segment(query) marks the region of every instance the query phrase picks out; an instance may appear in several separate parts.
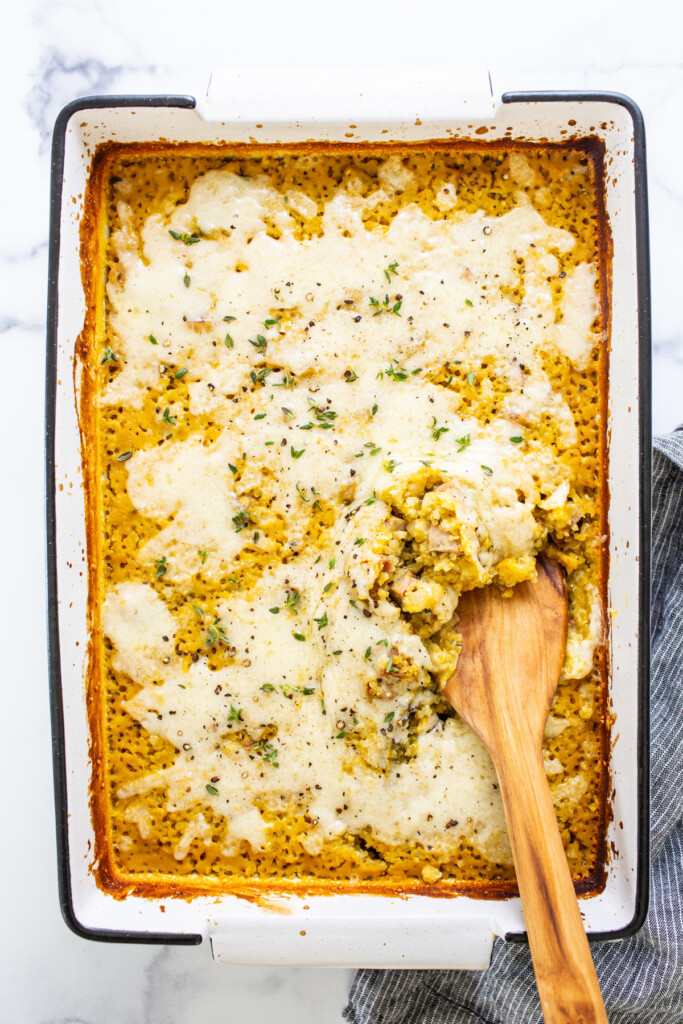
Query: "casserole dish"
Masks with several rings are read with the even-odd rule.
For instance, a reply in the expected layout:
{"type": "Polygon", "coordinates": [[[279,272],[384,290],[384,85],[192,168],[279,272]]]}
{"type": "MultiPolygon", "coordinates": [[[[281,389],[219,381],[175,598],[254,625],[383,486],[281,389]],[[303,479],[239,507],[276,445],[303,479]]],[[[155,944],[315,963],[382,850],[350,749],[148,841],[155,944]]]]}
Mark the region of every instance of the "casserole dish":
{"type": "Polygon", "coordinates": [[[642,137],[638,113],[627,101],[612,97],[507,97],[495,104],[485,79],[431,73],[402,79],[403,99],[389,98],[383,76],[365,73],[357,102],[350,99],[344,74],[323,75],[318,92],[304,103],[305,79],[296,72],[288,76],[285,105],[268,123],[261,112],[269,107],[236,74],[217,73],[198,115],[193,99],[163,98],[82,101],[63,112],[56,128],[48,388],[48,492],[50,591],[53,613],[59,608],[59,623],[51,616],[51,659],[63,907],[72,926],[93,937],[129,940],[193,942],[209,934],[216,958],[246,962],[485,967],[494,934],[515,935],[523,925],[517,901],[474,900],[466,895],[443,901],[416,894],[405,900],[363,895],[289,896],[282,914],[272,915],[273,902],[200,897],[190,902],[130,895],[119,899],[97,888],[90,867],[93,833],[88,813],[89,757],[88,713],[83,685],[88,643],[85,534],[76,401],[80,395],[79,364],[73,359],[76,340],[83,327],[84,299],[79,270],[80,197],[95,148],[105,142],[275,142],[394,141],[415,145],[432,139],[548,142],[599,136],[606,148],[606,202],[614,249],[611,328],[613,353],[609,395],[611,436],[620,442],[610,446],[611,514],[609,599],[612,615],[612,699],[619,740],[612,754],[613,818],[607,840],[612,851],[604,892],[585,903],[589,932],[617,937],[637,927],[644,915],[646,884],[646,756],[645,704],[647,645],[641,622],[647,622],[647,463],[650,442],[645,438],[647,402],[639,406],[640,373],[647,377],[646,257],[643,250],[636,256],[636,238],[645,231],[644,184],[641,178],[634,207],[634,156],[642,169],[642,137]],[[290,110],[310,111],[304,123],[289,119],[290,110]],[[415,109],[409,123],[401,118],[405,109],[415,109]],[[54,444],[61,453],[55,466],[54,444]]]}

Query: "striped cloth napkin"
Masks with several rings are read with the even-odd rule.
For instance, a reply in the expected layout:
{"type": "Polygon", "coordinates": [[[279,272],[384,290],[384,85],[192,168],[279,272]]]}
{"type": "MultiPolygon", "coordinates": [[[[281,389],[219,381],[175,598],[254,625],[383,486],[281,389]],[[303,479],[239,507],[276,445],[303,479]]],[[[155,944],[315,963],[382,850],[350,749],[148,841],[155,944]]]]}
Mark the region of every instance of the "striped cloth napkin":
{"type": "MultiPolygon", "coordinates": [[[[610,1024],[683,1024],[683,425],[673,434],[655,439],[653,457],[652,664],[652,736],[651,759],[652,810],[652,882],[650,910],[645,925],[635,937],[618,942],[591,945],[610,1024]]],[[[360,970],[355,977],[343,1016],[348,1022],[364,1024],[543,1024],[528,947],[503,942],[495,941],[490,969],[480,972],[450,971],[384,971],[360,970]]]]}

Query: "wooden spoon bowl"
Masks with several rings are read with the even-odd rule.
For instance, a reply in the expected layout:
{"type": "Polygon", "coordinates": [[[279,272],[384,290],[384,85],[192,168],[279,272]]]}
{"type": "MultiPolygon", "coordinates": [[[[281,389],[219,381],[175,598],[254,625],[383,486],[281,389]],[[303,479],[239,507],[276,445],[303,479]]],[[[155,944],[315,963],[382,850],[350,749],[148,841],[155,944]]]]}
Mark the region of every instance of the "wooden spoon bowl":
{"type": "Polygon", "coordinates": [[[542,557],[537,563],[538,579],[516,585],[512,596],[505,599],[494,585],[463,594],[458,607],[463,644],[456,671],[444,688],[447,699],[485,744],[497,770],[541,1005],[546,1024],[607,1024],[607,1019],[546,779],[542,754],[543,733],[564,660],[567,632],[567,595],[563,570],[556,562],[542,557]]]}

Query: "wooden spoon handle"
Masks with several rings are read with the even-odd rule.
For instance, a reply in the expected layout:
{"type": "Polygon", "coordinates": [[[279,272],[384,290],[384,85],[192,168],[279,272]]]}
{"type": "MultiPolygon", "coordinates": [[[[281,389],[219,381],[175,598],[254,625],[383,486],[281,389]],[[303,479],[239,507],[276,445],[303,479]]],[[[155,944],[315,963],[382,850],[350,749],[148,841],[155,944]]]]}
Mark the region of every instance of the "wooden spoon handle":
{"type": "Polygon", "coordinates": [[[525,744],[511,744],[505,754],[495,757],[539,995],[546,1024],[608,1024],[607,1017],[556,819],[540,754],[525,744]]]}

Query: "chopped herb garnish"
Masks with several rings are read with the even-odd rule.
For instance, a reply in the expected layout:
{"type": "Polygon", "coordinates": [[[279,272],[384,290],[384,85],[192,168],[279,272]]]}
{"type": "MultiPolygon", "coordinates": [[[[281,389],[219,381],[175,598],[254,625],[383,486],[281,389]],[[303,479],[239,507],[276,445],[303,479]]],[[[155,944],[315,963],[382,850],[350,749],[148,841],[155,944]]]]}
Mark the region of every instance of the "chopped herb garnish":
{"type": "Polygon", "coordinates": [[[128,460],[132,457],[133,453],[132,451],[128,451],[118,455],[116,461],[119,462],[124,462],[128,460]]]}
{"type": "Polygon", "coordinates": [[[292,632],[292,636],[298,641],[305,641],[306,637],[302,634],[297,632],[292,632]]]}
{"type": "Polygon", "coordinates": [[[302,499],[306,503],[310,503],[310,498],[306,496],[300,485],[298,481],[296,484],[296,489],[302,499]]]}
{"type": "Polygon", "coordinates": [[[176,425],[176,420],[174,416],[170,412],[170,408],[166,407],[163,412],[162,417],[163,421],[172,425],[176,425]]]}
{"type": "Polygon", "coordinates": [[[217,643],[222,643],[227,645],[228,641],[225,632],[225,628],[220,622],[219,618],[215,617],[208,630],[207,640],[205,642],[205,646],[210,646],[217,643]]]}
{"type": "Polygon", "coordinates": [[[305,448],[300,450],[296,450],[293,446],[290,445],[291,455],[294,460],[298,460],[305,452],[305,448]]]}
{"type": "Polygon", "coordinates": [[[197,236],[188,234],[183,232],[179,232],[169,229],[169,233],[175,240],[179,240],[188,245],[197,243],[202,240],[197,236]]]}
{"type": "Polygon", "coordinates": [[[471,441],[470,434],[466,434],[461,438],[455,440],[458,446],[457,453],[459,453],[466,449],[470,445],[471,441]]]}
{"type": "Polygon", "coordinates": [[[285,602],[285,607],[295,611],[300,601],[300,593],[295,590],[289,590],[285,602]]]}
{"type": "Polygon", "coordinates": [[[236,317],[228,315],[227,315],[223,317],[223,322],[230,323],[235,321],[236,317]]]}
{"type": "Polygon", "coordinates": [[[378,410],[378,404],[375,403],[372,408],[371,413],[372,416],[374,417],[378,410]]]}
{"type": "MultiPolygon", "coordinates": [[[[273,387],[284,387],[285,389],[289,389],[293,388],[294,384],[294,377],[289,370],[285,370],[281,382],[277,382],[273,384],[273,387]]],[[[269,369],[268,372],[272,372],[269,369]]]]}
{"type": "Polygon", "coordinates": [[[387,638],[383,638],[378,641],[377,642],[376,646],[382,645],[386,647],[388,647],[388,640],[387,638]]]}
{"type": "Polygon", "coordinates": [[[342,738],[346,738],[348,734],[344,731],[340,731],[336,736],[335,738],[339,739],[342,738]]]}
{"type": "Polygon", "coordinates": [[[208,551],[204,550],[199,552],[199,556],[202,562],[202,564],[204,564],[208,555],[208,551]]]}
{"type": "Polygon", "coordinates": [[[229,722],[236,721],[242,721],[242,711],[236,708],[231,704],[230,706],[228,720],[229,722]]]}
{"type": "Polygon", "coordinates": [[[384,276],[390,284],[392,275],[397,276],[398,273],[397,268],[399,264],[396,260],[390,264],[387,269],[384,270],[384,276]]]}
{"type": "Polygon", "coordinates": [[[450,428],[444,426],[442,427],[437,427],[437,420],[435,416],[433,416],[432,419],[433,426],[432,427],[431,435],[433,439],[438,440],[445,432],[449,432],[450,428]]]}
{"type": "Polygon", "coordinates": [[[328,620],[326,610],[323,615],[317,618],[315,616],[314,620],[318,626],[319,632],[323,628],[328,625],[328,620]]]}
{"type": "Polygon", "coordinates": [[[191,282],[191,278],[187,272],[185,272],[183,280],[183,282],[186,288],[189,288],[191,282]]]}
{"type": "Polygon", "coordinates": [[[467,299],[465,299],[465,304],[470,307],[473,307],[473,304],[471,300],[467,299]]]}
{"type": "Polygon", "coordinates": [[[234,346],[234,341],[230,334],[226,334],[224,341],[225,346],[231,350],[234,346]]]}
{"type": "Polygon", "coordinates": [[[274,685],[270,683],[266,683],[260,688],[266,692],[275,692],[275,688],[276,689],[274,685]]]}
{"type": "Polygon", "coordinates": [[[175,379],[181,379],[187,374],[188,370],[187,368],[183,368],[181,369],[176,371],[175,375],[175,379]]]}
{"type": "MultiPolygon", "coordinates": [[[[272,372],[272,369],[268,367],[264,367],[257,372],[253,370],[250,372],[250,376],[254,384],[264,381],[267,376],[272,372]]],[[[276,384],[275,386],[280,386],[276,384]]]]}
{"type": "Polygon", "coordinates": [[[510,441],[516,444],[518,444],[522,442],[524,437],[520,436],[513,436],[515,437],[510,437],[510,441]]]}
{"type": "Polygon", "coordinates": [[[103,357],[101,360],[101,365],[111,361],[118,362],[120,358],[115,354],[111,348],[108,347],[104,350],[103,357]]]}
{"type": "Polygon", "coordinates": [[[383,463],[383,467],[385,471],[391,473],[397,464],[397,460],[389,459],[383,463]]]}
{"type": "Polygon", "coordinates": [[[203,618],[204,614],[202,610],[198,605],[194,604],[193,603],[192,607],[195,612],[198,616],[199,618],[203,618]]]}
{"type": "Polygon", "coordinates": [[[254,415],[254,420],[260,420],[264,418],[265,418],[266,414],[265,412],[261,412],[254,415]]]}
{"type": "Polygon", "coordinates": [[[368,647],[365,652],[364,657],[365,660],[369,660],[369,659],[371,655],[371,647],[368,647]]]}
{"type": "Polygon", "coordinates": [[[286,407],[282,407],[282,411],[284,415],[286,420],[291,420],[294,416],[294,412],[290,409],[286,407]]]}
{"type": "Polygon", "coordinates": [[[256,340],[249,339],[250,344],[252,344],[257,350],[265,352],[267,347],[267,341],[262,334],[258,334],[256,340]]]}
{"type": "Polygon", "coordinates": [[[482,470],[483,470],[486,475],[491,476],[493,472],[493,470],[489,467],[485,465],[481,465],[482,470]]]}
{"type": "Polygon", "coordinates": [[[376,493],[377,492],[373,491],[371,497],[365,500],[364,505],[366,506],[370,506],[376,502],[376,493]]]}
{"type": "Polygon", "coordinates": [[[334,568],[336,563],[336,559],[334,557],[330,559],[329,563],[329,567],[330,569],[334,568]]]}
{"type": "Polygon", "coordinates": [[[400,311],[402,304],[402,299],[392,303],[387,293],[384,300],[379,300],[370,295],[369,300],[370,304],[375,310],[372,316],[378,316],[384,313],[391,313],[400,317],[401,315],[400,311]]]}
{"type": "Polygon", "coordinates": [[[476,375],[474,372],[470,372],[467,376],[467,382],[470,386],[474,385],[476,379],[476,375]]]}
{"type": "Polygon", "coordinates": [[[362,538],[358,537],[354,542],[354,546],[357,546],[362,547],[366,541],[366,538],[362,538]]]}
{"type": "Polygon", "coordinates": [[[377,373],[377,379],[382,379],[385,374],[392,379],[396,381],[404,381],[410,377],[415,375],[421,371],[421,368],[411,371],[400,365],[398,360],[394,359],[391,361],[395,364],[377,373]]]}
{"type": "Polygon", "coordinates": [[[270,614],[278,614],[280,609],[279,610],[279,606],[274,606],[269,609],[270,614]]]}
{"type": "Polygon", "coordinates": [[[214,785],[210,784],[206,784],[206,789],[211,795],[216,796],[217,796],[219,791],[218,790],[214,785]]]}
{"type": "Polygon", "coordinates": [[[163,556],[158,559],[155,559],[156,571],[156,578],[159,579],[165,575],[168,567],[167,562],[166,556],[163,556]]]}
{"type": "Polygon", "coordinates": [[[229,468],[233,475],[237,473],[237,467],[232,464],[228,463],[229,468]]]}
{"type": "Polygon", "coordinates": [[[247,526],[251,520],[249,514],[243,510],[232,517],[232,521],[235,527],[235,532],[239,532],[247,526]]]}
{"type": "Polygon", "coordinates": [[[344,373],[345,382],[349,383],[353,382],[358,379],[356,373],[351,369],[347,369],[344,373]]]}
{"type": "Polygon", "coordinates": [[[150,343],[154,345],[158,345],[158,342],[154,335],[150,334],[149,339],[150,343]]]}
{"type": "Polygon", "coordinates": [[[277,768],[279,765],[277,760],[278,750],[266,741],[259,741],[252,746],[251,749],[260,754],[265,762],[266,762],[277,768]]]}
{"type": "Polygon", "coordinates": [[[384,722],[390,722],[394,719],[395,712],[391,711],[393,712],[388,712],[384,717],[384,722]]]}
{"type": "Polygon", "coordinates": [[[269,317],[263,323],[264,327],[267,329],[276,325],[279,323],[279,320],[275,318],[269,317]]]}
{"type": "Polygon", "coordinates": [[[334,586],[333,582],[329,582],[323,589],[323,593],[327,593],[334,586]]]}

